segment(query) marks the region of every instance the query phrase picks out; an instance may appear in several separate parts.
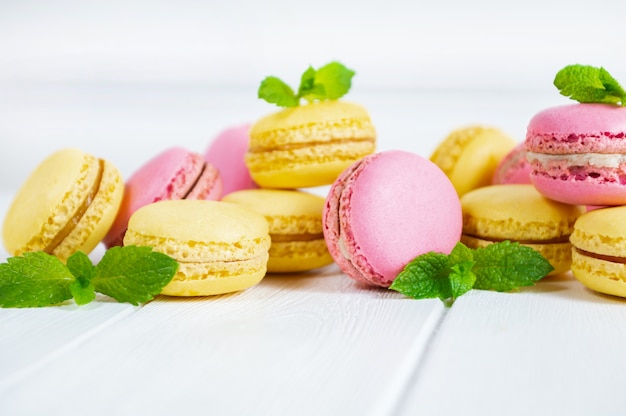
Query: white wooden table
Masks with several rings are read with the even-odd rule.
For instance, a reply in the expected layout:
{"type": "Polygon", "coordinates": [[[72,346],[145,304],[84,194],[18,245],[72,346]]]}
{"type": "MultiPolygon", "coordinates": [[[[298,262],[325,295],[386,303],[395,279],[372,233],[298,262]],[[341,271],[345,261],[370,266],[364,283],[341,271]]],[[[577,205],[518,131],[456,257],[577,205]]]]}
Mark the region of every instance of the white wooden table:
{"type": "MultiPolygon", "coordinates": [[[[208,298],[182,299],[160,297],[141,307],[115,303],[104,297],[82,308],[74,305],[36,309],[0,309],[0,415],[77,414],[106,415],[146,414],[277,415],[623,415],[626,384],[626,300],[591,293],[569,275],[545,279],[535,286],[513,293],[470,291],[447,310],[439,300],[410,300],[394,292],[360,286],[332,266],[307,274],[269,275],[255,287],[239,293],[208,298]]],[[[176,143],[203,150],[211,136],[236,121],[246,121],[272,109],[239,92],[220,96],[201,90],[132,90],[4,87],[0,89],[0,185],[0,213],[2,219],[18,183],[52,149],[73,144],[116,161],[125,175],[146,158],[146,150],[176,143]]],[[[462,125],[477,122],[500,126],[521,140],[528,117],[547,104],[565,103],[556,92],[392,92],[370,91],[354,97],[368,106],[379,129],[379,149],[400,148],[427,155],[447,132],[462,125]]]]}

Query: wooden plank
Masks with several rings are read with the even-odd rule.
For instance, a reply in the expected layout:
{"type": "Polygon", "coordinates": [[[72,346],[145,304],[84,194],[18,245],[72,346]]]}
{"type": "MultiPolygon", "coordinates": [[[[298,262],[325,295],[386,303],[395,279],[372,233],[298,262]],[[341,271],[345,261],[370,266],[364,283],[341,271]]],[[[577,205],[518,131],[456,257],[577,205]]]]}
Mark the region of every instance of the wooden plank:
{"type": "Polygon", "coordinates": [[[68,351],[79,347],[82,343],[101,330],[130,314],[137,309],[131,305],[118,303],[101,297],[99,301],[80,307],[74,304],[45,308],[7,309],[0,309],[0,356],[4,357],[0,370],[0,392],[13,385],[23,382],[41,367],[63,355],[68,351]]]}
{"type": "Polygon", "coordinates": [[[305,275],[268,276],[256,287],[238,294],[194,299],[161,298],[93,334],[78,345],[48,361],[20,383],[9,386],[0,392],[0,414],[35,414],[72,403],[97,414],[139,413],[143,414],[188,413],[204,409],[211,414],[385,414],[394,408],[443,311],[442,305],[436,300],[417,302],[405,299],[396,292],[362,287],[340,273],[336,266],[329,266],[321,271],[305,275]],[[37,401],[31,395],[37,391],[37,401]]]}
{"type": "Polygon", "coordinates": [[[570,415],[623,414],[623,392],[626,387],[626,356],[623,349],[626,344],[626,305],[624,300],[592,293],[569,275],[545,279],[536,286],[517,293],[501,293],[474,291],[458,300],[448,312],[422,364],[418,366],[396,414],[403,415],[425,414],[434,415],[469,414],[544,415],[566,414],[570,415]]]}

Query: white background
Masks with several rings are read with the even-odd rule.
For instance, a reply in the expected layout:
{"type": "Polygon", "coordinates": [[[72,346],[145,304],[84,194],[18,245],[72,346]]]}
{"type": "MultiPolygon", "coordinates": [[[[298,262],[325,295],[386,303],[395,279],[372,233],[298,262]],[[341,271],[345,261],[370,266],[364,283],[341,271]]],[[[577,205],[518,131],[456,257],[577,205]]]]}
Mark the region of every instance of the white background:
{"type": "Polygon", "coordinates": [[[307,65],[319,66],[338,59],[357,72],[348,98],[368,106],[379,131],[380,148],[401,147],[426,153],[451,130],[463,124],[484,123],[501,127],[521,141],[528,118],[544,105],[568,103],[551,84],[557,70],[574,62],[606,67],[618,80],[626,84],[626,35],[624,31],[625,2],[612,0],[584,1],[490,1],[324,0],[310,1],[274,0],[267,1],[245,0],[213,1],[185,0],[127,1],[0,0],[0,189],[15,190],[39,161],[59,147],[75,146],[116,162],[125,177],[160,149],[179,144],[202,152],[213,137],[228,126],[250,121],[276,109],[256,99],[256,89],[263,76],[276,75],[295,85],[307,65]],[[419,116],[425,100],[461,90],[466,101],[439,109],[440,124],[426,123],[419,116]],[[499,95],[511,91],[531,94],[526,105],[507,118],[493,119],[499,95]],[[484,102],[484,93],[495,93],[491,106],[473,107],[472,102],[484,102]],[[399,116],[393,119],[379,114],[396,106],[399,116]],[[421,102],[396,99],[409,93],[421,97],[421,102]]]}

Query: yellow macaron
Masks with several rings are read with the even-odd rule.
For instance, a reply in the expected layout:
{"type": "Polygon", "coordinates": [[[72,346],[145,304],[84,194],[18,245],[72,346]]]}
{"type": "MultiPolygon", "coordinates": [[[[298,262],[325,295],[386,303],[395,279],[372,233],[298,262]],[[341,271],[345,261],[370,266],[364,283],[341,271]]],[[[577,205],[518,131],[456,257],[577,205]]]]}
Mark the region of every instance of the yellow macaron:
{"type": "Polygon", "coordinates": [[[571,237],[572,249],[572,264],[571,269],[575,278],[589,288],[598,292],[622,297],[626,297],[626,206],[597,209],[584,214],[577,220],[571,237]]]}
{"type": "Polygon", "coordinates": [[[245,157],[245,162],[254,181],[264,188],[296,188],[320,186],[331,184],[345,168],[365,156],[374,152],[376,141],[376,133],[368,112],[360,105],[339,100],[329,100],[316,102],[285,109],[262,118],[251,126],[249,147],[245,157]]]}
{"type": "Polygon", "coordinates": [[[296,272],[310,270],[331,264],[333,260],[328,250],[323,236],[322,215],[325,199],[319,196],[300,191],[292,190],[253,189],[234,192],[224,197],[223,200],[245,206],[256,211],[265,216],[269,224],[269,231],[272,241],[269,253],[268,272],[296,272]]]}
{"type": "Polygon", "coordinates": [[[571,263],[571,246],[569,239],[577,219],[584,211],[584,207],[561,203],[543,197],[531,184],[511,184],[509,185],[494,185],[480,188],[469,192],[461,197],[463,216],[463,230],[461,241],[471,248],[482,247],[492,243],[507,240],[533,248],[544,256],[554,268],[550,275],[560,274],[569,270],[571,263]]]}
{"type": "Polygon", "coordinates": [[[499,163],[516,145],[515,140],[497,128],[480,126],[471,126],[453,130],[436,148],[430,158],[448,177],[460,196],[474,189],[491,184],[494,173],[499,163]]]}
{"type": "Polygon", "coordinates": [[[179,262],[179,268],[177,273],[169,284],[163,289],[162,294],[174,296],[204,296],[222,294],[246,289],[258,283],[265,276],[270,242],[267,222],[263,216],[249,209],[231,203],[202,200],[168,200],[149,204],[137,210],[130,218],[123,245],[150,246],[155,251],[165,253],[179,262]]]}
{"type": "Polygon", "coordinates": [[[115,166],[108,162],[76,149],[63,149],[54,153],[41,162],[29,176],[16,195],[5,217],[3,228],[3,239],[7,252],[16,256],[28,252],[41,251],[55,255],[63,261],[78,250],[88,253],[92,251],[107,233],[119,209],[124,191],[123,179],[115,166]]]}

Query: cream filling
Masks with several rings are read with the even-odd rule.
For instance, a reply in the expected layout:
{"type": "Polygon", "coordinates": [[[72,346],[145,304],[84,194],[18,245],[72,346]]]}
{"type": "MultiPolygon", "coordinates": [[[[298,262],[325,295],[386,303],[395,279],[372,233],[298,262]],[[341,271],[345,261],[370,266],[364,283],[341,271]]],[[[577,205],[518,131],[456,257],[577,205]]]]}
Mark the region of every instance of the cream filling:
{"type": "Polygon", "coordinates": [[[351,256],[348,251],[345,245],[344,240],[341,236],[337,241],[337,245],[343,257],[347,259],[347,260],[351,260],[351,256]]]}
{"type": "Polygon", "coordinates": [[[527,152],[527,160],[532,163],[532,162],[537,161],[544,166],[553,163],[565,160],[567,160],[568,164],[574,166],[592,166],[608,168],[619,168],[621,165],[626,164],[626,155],[622,154],[605,154],[597,153],[575,154],[553,155],[542,154],[533,152],[527,152]]]}

